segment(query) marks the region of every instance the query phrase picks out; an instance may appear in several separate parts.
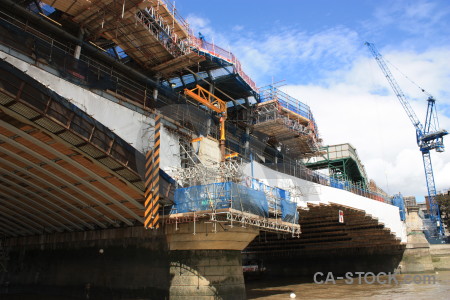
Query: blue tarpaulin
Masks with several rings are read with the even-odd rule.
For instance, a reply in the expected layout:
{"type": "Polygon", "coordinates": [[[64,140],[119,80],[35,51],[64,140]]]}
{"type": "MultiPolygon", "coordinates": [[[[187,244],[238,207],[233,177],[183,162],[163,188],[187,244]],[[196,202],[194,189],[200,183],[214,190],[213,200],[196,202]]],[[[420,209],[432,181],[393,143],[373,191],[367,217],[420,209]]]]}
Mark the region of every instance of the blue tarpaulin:
{"type": "Polygon", "coordinates": [[[274,205],[273,203],[269,204],[268,197],[276,199],[277,211],[281,210],[282,220],[287,222],[298,223],[298,215],[296,203],[290,201],[290,196],[289,192],[279,188],[268,186],[260,182],[253,182],[255,189],[239,184],[231,182],[226,182],[175,189],[174,205],[175,213],[191,212],[198,211],[207,211],[226,208],[230,208],[264,217],[269,217],[269,205],[274,205]]]}
{"type": "Polygon", "coordinates": [[[186,212],[203,211],[226,208],[231,208],[245,212],[247,212],[264,217],[268,217],[268,203],[264,192],[255,190],[232,182],[227,182],[223,183],[219,183],[176,189],[174,199],[176,212],[179,213],[186,212]]]}
{"type": "Polygon", "coordinates": [[[401,194],[396,194],[398,195],[395,195],[392,201],[394,206],[396,206],[399,208],[400,216],[401,220],[404,221],[406,220],[406,218],[404,202],[403,198],[401,194]]]}
{"type": "Polygon", "coordinates": [[[295,202],[292,202],[287,199],[282,198],[281,201],[282,220],[286,222],[294,223],[297,224],[298,222],[299,214],[298,216],[297,205],[295,202]]]}

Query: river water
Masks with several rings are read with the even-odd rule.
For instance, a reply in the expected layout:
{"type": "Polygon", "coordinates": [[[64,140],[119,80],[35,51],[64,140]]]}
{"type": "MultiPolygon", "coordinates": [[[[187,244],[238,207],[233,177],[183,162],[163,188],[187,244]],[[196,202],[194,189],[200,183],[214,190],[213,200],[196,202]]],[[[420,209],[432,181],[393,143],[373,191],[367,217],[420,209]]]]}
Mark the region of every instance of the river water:
{"type": "MultiPolygon", "coordinates": [[[[375,279],[373,284],[366,284],[363,277],[358,285],[358,278],[354,278],[353,284],[348,284],[344,280],[335,280],[335,284],[330,282],[321,284],[311,283],[313,278],[284,280],[259,280],[253,279],[246,282],[247,298],[250,299],[266,300],[281,299],[291,299],[290,294],[295,292],[295,299],[375,299],[389,300],[392,299],[417,300],[428,299],[433,300],[450,299],[450,271],[445,271],[434,274],[396,275],[398,284],[393,283],[389,284],[387,276],[380,276],[378,280],[387,284],[379,284],[375,279]],[[424,283],[404,283],[405,279],[407,282],[418,281],[427,281],[424,283]],[[423,277],[424,275],[429,276],[435,276],[433,281],[432,277],[423,277]]],[[[68,300],[73,298],[30,295],[0,295],[0,299],[11,300],[68,300]]],[[[369,276],[368,283],[373,280],[369,276]]],[[[319,279],[325,280],[325,276],[319,279]]]]}
{"type": "MultiPolygon", "coordinates": [[[[312,276],[307,282],[299,283],[301,280],[281,280],[277,281],[271,280],[249,280],[246,285],[248,299],[257,299],[261,300],[270,299],[291,299],[289,294],[294,293],[297,299],[406,299],[411,299],[415,300],[426,299],[431,299],[435,300],[444,299],[450,299],[450,271],[444,271],[433,274],[395,275],[398,285],[393,279],[389,285],[389,276],[380,276],[379,281],[386,284],[380,284],[373,278],[368,277],[366,282],[375,282],[368,285],[362,277],[360,285],[358,277],[354,278],[352,284],[347,284],[345,280],[335,280],[335,284],[330,280],[326,283],[321,284],[313,283],[312,276]],[[432,275],[434,275],[434,284],[432,275]],[[431,277],[423,277],[427,275],[431,277]]],[[[325,281],[327,273],[322,277],[318,277],[318,279],[325,281]]]]}

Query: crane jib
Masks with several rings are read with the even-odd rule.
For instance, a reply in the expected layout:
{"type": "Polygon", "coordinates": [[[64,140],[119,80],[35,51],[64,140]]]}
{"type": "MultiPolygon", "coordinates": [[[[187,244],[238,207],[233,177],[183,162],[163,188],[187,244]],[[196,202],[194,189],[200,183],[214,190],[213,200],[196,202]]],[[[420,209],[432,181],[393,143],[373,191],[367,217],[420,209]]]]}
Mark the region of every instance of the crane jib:
{"type": "Polygon", "coordinates": [[[416,129],[416,135],[417,143],[422,154],[428,193],[428,197],[430,205],[430,211],[431,219],[436,222],[439,234],[443,237],[445,233],[443,225],[441,221],[441,215],[439,207],[435,199],[436,194],[436,190],[430,154],[430,150],[435,150],[440,153],[444,151],[443,137],[449,133],[445,129],[438,129],[439,125],[435,105],[435,99],[430,95],[427,100],[428,101],[427,112],[424,125],[420,122],[416,115],[389,69],[380,53],[378,51],[373,43],[366,42],[365,45],[367,45],[393,90],[406,112],[412,123],[416,129]]]}

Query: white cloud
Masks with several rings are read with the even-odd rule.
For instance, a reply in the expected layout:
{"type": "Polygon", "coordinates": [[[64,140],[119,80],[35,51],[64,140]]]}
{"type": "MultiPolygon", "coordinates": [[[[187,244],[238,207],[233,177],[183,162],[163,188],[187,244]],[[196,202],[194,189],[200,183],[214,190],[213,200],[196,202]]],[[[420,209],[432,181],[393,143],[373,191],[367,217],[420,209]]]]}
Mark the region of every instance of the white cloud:
{"type": "Polygon", "coordinates": [[[225,35],[214,29],[209,19],[200,17],[193,14],[189,14],[186,19],[189,24],[192,31],[194,35],[198,37],[199,33],[203,35],[207,42],[214,43],[218,45],[223,48],[226,48],[229,44],[229,40],[225,35]]]}
{"type": "MultiPolygon", "coordinates": [[[[388,28],[391,30],[399,30],[408,35],[414,36],[419,40],[425,41],[424,37],[431,38],[439,31],[439,27],[448,25],[448,21],[450,13],[450,7],[446,5],[437,1],[419,0],[403,0],[401,1],[394,1],[387,5],[379,5],[374,13],[373,18],[364,22],[365,27],[374,34],[388,28]]],[[[406,41],[410,39],[405,37],[403,41],[406,48],[413,46],[406,41]]]]}
{"type": "Polygon", "coordinates": [[[246,72],[258,82],[265,81],[272,76],[279,78],[288,74],[293,75],[297,73],[298,75],[307,73],[307,65],[314,64],[322,64],[328,67],[322,71],[327,71],[334,70],[344,62],[350,62],[356,49],[355,45],[359,44],[357,33],[344,27],[337,27],[324,30],[313,35],[307,33],[298,29],[288,28],[283,29],[275,33],[265,34],[257,39],[250,39],[246,36],[232,41],[232,48],[234,52],[240,60],[245,68],[246,72]]]}
{"type": "MultiPolygon", "coordinates": [[[[356,147],[370,177],[387,191],[394,194],[400,191],[405,195],[423,195],[427,192],[421,154],[415,142],[415,130],[398,100],[391,91],[386,80],[372,58],[362,56],[352,64],[352,69],[331,73],[325,85],[291,85],[283,88],[286,92],[310,105],[317,121],[322,136],[326,144],[335,144],[349,142],[356,147]],[[377,93],[382,87],[387,88],[386,93],[377,93]]],[[[440,94],[450,93],[449,79],[450,75],[447,59],[450,55],[450,51],[438,49],[419,54],[394,52],[385,54],[411,77],[425,82],[424,86],[430,86],[430,91],[435,90],[440,94]]],[[[450,148],[447,152],[441,153],[431,152],[437,190],[450,187],[450,148]]],[[[426,110],[426,97],[420,91],[416,93],[407,93],[420,100],[411,101],[419,119],[423,122],[426,110]]],[[[439,116],[442,127],[450,129],[450,118],[442,113],[439,116]]],[[[398,81],[402,88],[408,82],[398,76],[398,81]]],[[[444,98],[440,101],[443,106],[450,104],[450,99],[444,98]]],[[[403,90],[410,92],[410,88],[403,90]]]]}

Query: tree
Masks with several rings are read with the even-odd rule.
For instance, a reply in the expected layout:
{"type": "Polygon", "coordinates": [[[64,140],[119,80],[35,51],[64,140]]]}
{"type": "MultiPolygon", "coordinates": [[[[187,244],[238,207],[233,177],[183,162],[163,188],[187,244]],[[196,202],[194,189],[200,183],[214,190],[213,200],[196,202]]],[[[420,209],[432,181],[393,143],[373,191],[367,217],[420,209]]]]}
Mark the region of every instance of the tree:
{"type": "Polygon", "coordinates": [[[441,214],[442,217],[443,215],[443,220],[441,221],[445,222],[445,223],[450,230],[450,193],[447,194],[440,194],[435,197],[436,200],[440,208],[441,214]]]}

